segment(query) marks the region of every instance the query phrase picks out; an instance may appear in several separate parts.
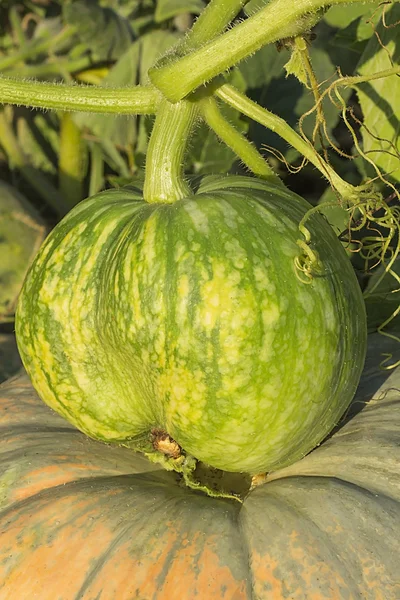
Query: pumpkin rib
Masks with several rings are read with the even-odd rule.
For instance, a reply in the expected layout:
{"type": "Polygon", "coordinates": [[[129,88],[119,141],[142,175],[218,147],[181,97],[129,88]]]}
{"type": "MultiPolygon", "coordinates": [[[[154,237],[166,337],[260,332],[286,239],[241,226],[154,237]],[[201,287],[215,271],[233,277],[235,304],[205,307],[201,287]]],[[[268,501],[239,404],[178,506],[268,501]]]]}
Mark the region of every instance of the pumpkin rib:
{"type": "MultiPolygon", "coordinates": [[[[111,557],[113,553],[118,547],[124,539],[132,526],[127,528],[114,538],[108,548],[103,552],[101,556],[91,563],[90,568],[81,587],[76,593],[75,600],[79,600],[86,597],[84,595],[91,585],[94,582],[98,575],[101,575],[101,569],[111,557]]],[[[137,534],[136,529],[134,534],[137,534]]]]}
{"type": "Polygon", "coordinates": [[[13,435],[25,434],[34,433],[51,433],[60,434],[64,433],[71,434],[78,434],[82,435],[80,431],[72,427],[70,428],[66,426],[66,427],[49,426],[45,425],[40,427],[34,424],[22,424],[9,427],[8,425],[4,427],[0,426],[0,436],[4,439],[13,435]]]}
{"type": "MultiPolygon", "coordinates": [[[[331,600],[343,597],[362,598],[366,600],[382,600],[381,591],[385,590],[385,600],[398,600],[400,592],[400,581],[395,577],[398,571],[397,559],[400,549],[397,535],[400,518],[400,508],[398,503],[390,498],[386,501],[369,492],[333,478],[327,482],[325,478],[292,477],[258,487],[246,502],[245,527],[254,556],[250,570],[256,576],[258,597],[265,598],[288,598],[296,597],[298,573],[293,568],[303,573],[304,583],[302,590],[317,585],[319,581],[325,585],[339,577],[337,595],[327,595],[331,600]],[[262,579],[266,577],[266,566],[276,564],[275,575],[279,582],[287,581],[286,595],[274,594],[277,590],[264,587],[261,594],[262,579]],[[271,515],[257,523],[256,516],[263,507],[268,505],[271,515]],[[262,541],[264,531],[270,541],[267,547],[262,541]],[[257,550],[257,546],[263,550],[261,555],[257,550]],[[299,501],[304,503],[299,511],[299,501]],[[359,512],[358,507],[363,507],[364,511],[359,512]],[[309,511],[316,515],[310,518],[309,511]]],[[[299,596],[308,600],[309,595],[299,596]]],[[[315,598],[326,597],[315,594],[315,598]]]]}
{"type": "MultiPolygon", "coordinates": [[[[0,517],[6,517],[14,511],[24,507],[31,502],[39,501],[41,499],[47,494],[52,494],[61,489],[65,495],[69,494],[71,489],[78,488],[79,492],[79,486],[85,486],[85,484],[104,483],[109,480],[116,485],[116,479],[134,477],[137,475],[142,475],[142,473],[134,473],[131,475],[103,476],[91,477],[86,477],[78,480],[74,480],[63,484],[44,488],[38,492],[19,501],[11,503],[6,509],[0,509],[0,517]]],[[[148,472],[154,475],[154,471],[150,471],[148,472]]],[[[161,471],[157,472],[161,474],[165,474],[161,471]]]]}
{"type": "MultiPolygon", "coordinates": [[[[308,524],[307,529],[312,531],[312,535],[318,540],[318,545],[321,546],[321,538],[323,547],[328,551],[325,555],[329,554],[333,555],[339,567],[338,570],[342,575],[344,570],[346,573],[346,585],[350,580],[353,587],[353,584],[355,586],[353,592],[358,592],[357,584],[348,568],[346,563],[341,560],[340,556],[331,545],[329,537],[327,533],[321,529],[319,525],[304,511],[305,507],[301,510],[302,507],[296,506],[288,502],[287,505],[291,513],[295,514],[300,519],[308,524]]],[[[276,504],[281,507],[284,501],[277,493],[276,493],[276,504]]],[[[248,534],[244,530],[244,538],[246,539],[248,548],[250,546],[248,534]]],[[[253,574],[254,572],[250,558],[249,571],[253,574]]],[[[268,498],[274,497],[274,493],[269,490],[268,498]]],[[[294,481],[297,478],[293,477],[294,481]]],[[[285,479],[292,479],[289,477],[285,479]]]]}

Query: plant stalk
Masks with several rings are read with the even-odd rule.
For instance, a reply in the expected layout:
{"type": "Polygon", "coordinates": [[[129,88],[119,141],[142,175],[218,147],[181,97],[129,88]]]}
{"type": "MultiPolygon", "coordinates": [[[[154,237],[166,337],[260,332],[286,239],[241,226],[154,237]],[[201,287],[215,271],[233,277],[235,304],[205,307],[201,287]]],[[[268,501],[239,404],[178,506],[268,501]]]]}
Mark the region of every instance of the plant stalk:
{"type": "Polygon", "coordinates": [[[0,102],[31,107],[69,111],[78,111],[120,114],[152,114],[156,112],[161,97],[159,92],[151,86],[141,86],[118,88],[97,87],[80,85],[75,86],[62,84],[33,81],[26,81],[8,78],[0,76],[0,102]]]}
{"type": "Polygon", "coordinates": [[[215,94],[229,105],[276,133],[298,151],[324,175],[344,200],[351,202],[358,201],[357,188],[344,181],[328,163],[322,158],[311,144],[303,138],[288,125],[285,120],[258,105],[257,103],[251,100],[232,86],[228,84],[224,84],[215,91],[215,94]]]}
{"type": "Polygon", "coordinates": [[[275,184],[282,186],[282,182],[252,143],[233,126],[227,120],[221,112],[215,99],[211,97],[200,99],[199,106],[201,115],[208,125],[216,134],[242,161],[256,176],[275,184]]]}
{"type": "Polygon", "coordinates": [[[59,163],[58,167],[59,171],[59,188],[66,202],[71,208],[84,198],[83,186],[83,182],[86,172],[86,144],[82,137],[80,129],[75,123],[71,113],[65,112],[60,115],[60,144],[59,163]]]}
{"type": "MultiPolygon", "coordinates": [[[[281,39],[299,35],[317,23],[320,17],[319,11],[328,6],[349,3],[349,0],[271,0],[266,6],[245,20],[224,33],[202,45],[192,52],[184,56],[165,57],[148,72],[152,83],[172,102],[179,101],[194,90],[253,54],[263,46],[281,39]]],[[[352,0],[360,3],[365,0],[352,0]]]]}
{"type": "Polygon", "coordinates": [[[186,148],[198,111],[197,105],[189,101],[183,101],[172,105],[167,100],[163,100],[159,106],[149,143],[146,160],[144,191],[144,199],[150,203],[158,202],[165,203],[172,203],[192,193],[184,178],[183,173],[184,156],[186,148]]]}
{"type": "Polygon", "coordinates": [[[228,24],[233,20],[243,7],[250,0],[211,0],[195,22],[188,34],[180,46],[185,52],[195,49],[212,39],[224,31],[228,24]]]}

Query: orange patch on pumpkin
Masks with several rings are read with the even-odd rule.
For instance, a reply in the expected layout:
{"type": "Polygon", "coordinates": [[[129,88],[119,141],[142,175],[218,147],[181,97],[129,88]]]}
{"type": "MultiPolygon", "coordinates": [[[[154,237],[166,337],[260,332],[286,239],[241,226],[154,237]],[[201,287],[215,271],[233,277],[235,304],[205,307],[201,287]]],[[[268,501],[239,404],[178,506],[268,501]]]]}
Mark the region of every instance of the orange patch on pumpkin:
{"type": "Polygon", "coordinates": [[[93,560],[104,552],[114,539],[114,532],[99,518],[99,510],[93,498],[78,502],[69,496],[53,503],[44,502],[42,506],[32,507],[27,511],[22,509],[18,516],[10,515],[8,523],[1,531],[0,572],[0,600],[20,600],[24,599],[53,600],[57,599],[72,600],[76,598],[84,582],[93,560]],[[65,515],[69,515],[71,521],[66,521],[65,515]]]}
{"type": "Polygon", "coordinates": [[[33,496],[44,490],[68,483],[90,475],[90,471],[97,472],[101,470],[93,466],[90,467],[90,470],[84,465],[77,464],[73,465],[58,464],[60,465],[49,465],[27,473],[25,483],[23,479],[18,482],[18,488],[11,500],[16,501],[20,501],[33,496]]]}
{"type": "Polygon", "coordinates": [[[192,540],[185,539],[180,541],[177,533],[170,525],[163,536],[149,538],[149,548],[139,557],[135,556],[129,547],[129,540],[117,548],[115,554],[109,557],[99,573],[85,593],[91,598],[118,598],[118,600],[130,600],[134,598],[161,600],[169,599],[190,600],[197,598],[201,599],[236,600],[248,600],[245,580],[236,580],[228,567],[220,564],[220,560],[216,551],[218,547],[218,540],[216,536],[204,538],[200,533],[195,534],[192,540]]]}

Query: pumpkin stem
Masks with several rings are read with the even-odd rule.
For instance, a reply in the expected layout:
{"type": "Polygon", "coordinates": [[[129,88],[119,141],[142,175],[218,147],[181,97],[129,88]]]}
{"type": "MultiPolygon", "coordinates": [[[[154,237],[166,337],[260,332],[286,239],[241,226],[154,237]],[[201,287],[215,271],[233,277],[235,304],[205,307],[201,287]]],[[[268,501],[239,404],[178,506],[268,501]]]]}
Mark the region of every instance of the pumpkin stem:
{"type": "Polygon", "coordinates": [[[191,135],[194,123],[199,112],[196,103],[186,100],[173,104],[164,99],[160,104],[151,135],[147,153],[145,179],[143,194],[146,201],[150,203],[172,203],[185,197],[192,193],[188,184],[184,179],[183,171],[184,157],[188,140],[191,135]]]}

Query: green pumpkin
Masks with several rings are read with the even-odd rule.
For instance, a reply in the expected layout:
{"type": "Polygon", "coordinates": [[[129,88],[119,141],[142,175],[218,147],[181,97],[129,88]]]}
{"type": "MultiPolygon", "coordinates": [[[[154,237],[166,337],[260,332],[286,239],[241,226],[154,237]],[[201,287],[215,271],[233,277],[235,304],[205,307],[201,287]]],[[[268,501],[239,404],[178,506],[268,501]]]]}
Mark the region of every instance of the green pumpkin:
{"type": "Polygon", "coordinates": [[[101,193],[81,203],[50,233],[26,279],[17,309],[16,330],[22,360],[38,393],[47,404],[92,438],[140,449],[154,459],[164,461],[166,468],[184,469],[192,457],[218,469],[254,474],[281,468],[303,457],[331,431],[350,403],[358,383],[365,356],[366,330],[364,303],[350,263],[334,233],[322,216],[313,213],[305,224],[311,234],[311,249],[319,267],[306,281],[295,265],[301,255],[299,223],[311,206],[300,197],[284,189],[256,179],[240,177],[212,177],[203,181],[194,195],[171,204],[147,204],[139,191],[131,188],[101,193]]]}
{"type": "Polygon", "coordinates": [[[380,336],[375,333],[375,344],[363,378],[351,412],[359,411],[347,424],[301,461],[272,475],[274,479],[252,490],[243,502],[210,497],[182,486],[177,474],[168,472],[126,448],[111,447],[89,439],[39,401],[26,376],[0,385],[0,599],[5,600],[176,600],[398,600],[400,596],[399,562],[400,544],[400,370],[386,372],[379,369],[380,351],[390,352],[388,345],[375,346],[380,336]]]}

